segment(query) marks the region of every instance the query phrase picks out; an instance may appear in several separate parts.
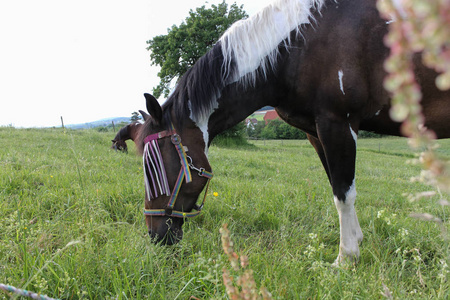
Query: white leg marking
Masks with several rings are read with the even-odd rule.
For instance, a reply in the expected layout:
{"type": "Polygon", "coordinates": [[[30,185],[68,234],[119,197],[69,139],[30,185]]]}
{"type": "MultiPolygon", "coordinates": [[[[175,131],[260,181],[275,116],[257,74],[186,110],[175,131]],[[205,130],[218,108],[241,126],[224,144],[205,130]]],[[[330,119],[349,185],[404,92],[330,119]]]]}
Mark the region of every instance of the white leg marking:
{"type": "Polygon", "coordinates": [[[343,94],[344,96],[345,94],[345,93],[343,85],[343,78],[344,74],[342,70],[339,70],[338,72],[338,76],[340,85],[340,89],[343,94]]]}
{"type": "Polygon", "coordinates": [[[351,125],[349,124],[350,131],[353,138],[355,142],[355,147],[357,143],[357,136],[356,132],[352,129],[351,125]]]}
{"type": "Polygon", "coordinates": [[[359,249],[359,242],[361,242],[363,238],[363,234],[361,230],[354,206],[356,198],[356,194],[355,181],[354,181],[345,195],[345,202],[339,200],[335,195],[334,200],[339,215],[340,225],[340,239],[339,254],[334,264],[337,265],[346,261],[356,261],[359,257],[360,254],[359,249]]]}

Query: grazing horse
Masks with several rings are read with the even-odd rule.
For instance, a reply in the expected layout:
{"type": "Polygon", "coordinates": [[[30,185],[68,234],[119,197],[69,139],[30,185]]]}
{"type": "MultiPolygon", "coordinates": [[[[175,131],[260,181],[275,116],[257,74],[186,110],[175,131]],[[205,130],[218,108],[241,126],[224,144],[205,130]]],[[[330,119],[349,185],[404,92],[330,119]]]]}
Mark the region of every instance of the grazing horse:
{"type": "MultiPolygon", "coordinates": [[[[340,238],[339,253],[335,263],[358,260],[359,244],[363,237],[354,206],[356,197],[355,166],[358,130],[363,130],[392,135],[401,135],[400,125],[389,118],[390,96],[383,88],[384,71],[383,63],[390,51],[382,42],[391,20],[382,20],[376,7],[376,0],[277,0],[252,17],[235,23],[203,57],[181,77],[174,91],[161,108],[155,98],[147,94],[147,109],[151,116],[145,123],[140,137],[139,146],[143,152],[146,191],[144,212],[149,233],[154,241],[172,244],[182,239],[182,226],[185,219],[198,214],[204,204],[196,204],[197,198],[212,176],[211,167],[207,159],[208,148],[215,136],[238,123],[263,106],[272,105],[284,121],[306,132],[324,167],[331,186],[340,222],[340,238]]],[[[416,60],[415,72],[423,92],[422,106],[426,126],[434,131],[439,139],[450,137],[450,93],[438,90],[434,82],[437,74],[416,60]]]]}
{"type": "MultiPolygon", "coordinates": [[[[127,152],[127,145],[125,141],[130,139],[134,141],[136,143],[137,141],[138,133],[141,128],[142,124],[142,123],[138,122],[134,122],[120,129],[113,140],[111,140],[113,144],[112,143],[111,149],[119,150],[120,151],[128,153],[127,152]]],[[[151,117],[145,112],[141,110],[139,110],[139,111],[142,116],[144,121],[145,121],[151,117]]]]}
{"type": "Polygon", "coordinates": [[[136,143],[136,139],[141,128],[143,124],[139,122],[134,122],[132,123],[127,125],[121,128],[116,135],[112,141],[112,144],[111,149],[116,149],[114,150],[124,152],[128,153],[127,148],[126,140],[130,139],[136,143]]]}

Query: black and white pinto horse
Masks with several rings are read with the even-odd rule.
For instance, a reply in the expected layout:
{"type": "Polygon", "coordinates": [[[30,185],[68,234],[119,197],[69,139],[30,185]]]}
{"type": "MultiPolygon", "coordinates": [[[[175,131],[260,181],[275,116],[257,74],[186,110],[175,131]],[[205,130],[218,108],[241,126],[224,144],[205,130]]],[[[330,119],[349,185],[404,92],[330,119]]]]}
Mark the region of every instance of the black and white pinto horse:
{"type": "MultiPolygon", "coordinates": [[[[185,219],[201,209],[202,205],[196,205],[197,198],[211,177],[203,174],[211,171],[207,156],[209,144],[221,132],[235,125],[260,108],[267,105],[273,106],[284,121],[306,132],[324,167],[331,185],[340,222],[340,245],[336,265],[346,260],[355,261],[359,256],[359,244],[363,237],[354,206],[356,198],[355,167],[358,131],[363,130],[392,135],[401,135],[400,125],[389,118],[390,97],[383,87],[384,72],[383,63],[389,53],[383,42],[391,20],[382,20],[376,7],[376,0],[277,0],[252,17],[235,23],[205,55],[180,79],[176,88],[161,108],[152,95],[146,94],[148,110],[151,116],[145,123],[139,143],[144,155],[144,165],[150,154],[143,149],[151,143],[160,150],[160,168],[164,170],[161,181],[167,183],[165,192],[148,194],[159,188],[156,180],[150,180],[152,172],[148,164],[146,172],[145,216],[150,236],[157,242],[172,244],[182,239],[182,226],[185,219]],[[190,170],[202,170],[198,173],[193,171],[192,177],[183,181],[183,176],[190,170]],[[182,143],[183,147],[173,147],[182,143]],[[189,167],[182,162],[187,160],[189,167]]],[[[415,72],[423,92],[422,106],[426,126],[434,131],[438,138],[450,138],[450,93],[437,90],[434,81],[437,73],[426,68],[417,59],[415,72]]]]}

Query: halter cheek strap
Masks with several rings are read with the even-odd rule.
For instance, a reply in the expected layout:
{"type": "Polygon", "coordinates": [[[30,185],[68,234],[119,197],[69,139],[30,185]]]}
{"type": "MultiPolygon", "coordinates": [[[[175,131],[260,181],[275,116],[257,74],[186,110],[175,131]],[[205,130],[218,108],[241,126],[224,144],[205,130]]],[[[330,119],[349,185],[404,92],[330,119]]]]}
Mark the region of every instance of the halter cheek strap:
{"type": "Polygon", "coordinates": [[[197,168],[193,165],[191,157],[187,155],[185,149],[181,143],[181,138],[172,127],[171,130],[160,132],[147,136],[144,141],[145,145],[143,159],[146,190],[150,200],[154,199],[158,197],[158,192],[162,195],[171,196],[165,209],[144,209],[144,215],[153,216],[167,216],[183,218],[188,217],[193,217],[199,215],[205,203],[210,180],[213,176],[213,173],[207,171],[203,168],[197,168]],[[192,175],[190,169],[198,171],[198,176],[204,177],[208,179],[207,185],[203,200],[201,204],[194,207],[196,211],[190,212],[177,211],[173,209],[184,179],[188,183],[192,181],[192,175]],[[171,194],[168,185],[167,178],[157,140],[166,137],[171,137],[171,142],[175,147],[180,158],[181,168],[175,185],[171,194]]]}

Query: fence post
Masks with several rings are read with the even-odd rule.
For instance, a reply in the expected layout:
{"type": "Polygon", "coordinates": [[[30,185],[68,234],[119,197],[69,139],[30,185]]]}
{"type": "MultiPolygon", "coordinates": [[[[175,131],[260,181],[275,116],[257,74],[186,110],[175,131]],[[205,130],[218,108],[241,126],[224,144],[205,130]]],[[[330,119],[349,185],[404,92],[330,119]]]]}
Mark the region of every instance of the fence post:
{"type": "Polygon", "coordinates": [[[112,123],[112,124],[114,132],[114,134],[116,130],[115,129],[115,125],[113,120],[112,123]]]}
{"type": "Polygon", "coordinates": [[[62,129],[65,130],[63,118],[61,115],[60,119],[61,117],[62,129]]]}

